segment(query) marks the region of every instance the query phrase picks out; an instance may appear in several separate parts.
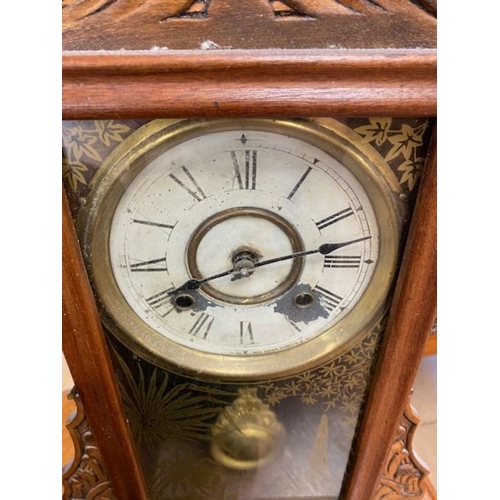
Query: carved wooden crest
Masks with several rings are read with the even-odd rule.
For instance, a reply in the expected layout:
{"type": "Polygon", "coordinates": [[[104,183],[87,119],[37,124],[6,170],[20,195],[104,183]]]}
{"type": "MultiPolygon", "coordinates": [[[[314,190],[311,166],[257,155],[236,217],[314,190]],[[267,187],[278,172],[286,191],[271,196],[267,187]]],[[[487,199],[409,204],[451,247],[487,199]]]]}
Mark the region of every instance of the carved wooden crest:
{"type": "Polygon", "coordinates": [[[431,0],[242,0],[63,0],[62,7],[63,45],[65,50],[169,50],[252,49],[286,48],[290,49],[313,48],[435,48],[436,2],[431,0]]]}

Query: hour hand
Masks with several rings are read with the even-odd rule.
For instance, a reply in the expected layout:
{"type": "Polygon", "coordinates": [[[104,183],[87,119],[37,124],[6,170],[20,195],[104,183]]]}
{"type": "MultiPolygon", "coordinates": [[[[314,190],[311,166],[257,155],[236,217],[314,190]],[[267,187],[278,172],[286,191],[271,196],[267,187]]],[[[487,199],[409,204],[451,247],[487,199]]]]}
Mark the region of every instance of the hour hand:
{"type": "Polygon", "coordinates": [[[194,291],[199,289],[204,282],[210,281],[214,279],[229,275],[233,273],[234,269],[231,269],[206,278],[199,279],[193,278],[187,281],[181,286],[169,291],[168,295],[172,295],[176,294],[180,292],[189,291],[194,291]]]}
{"type": "Polygon", "coordinates": [[[364,241],[371,238],[371,236],[365,236],[367,237],[356,238],[358,239],[350,240],[345,242],[335,243],[327,243],[320,246],[318,250],[320,254],[326,255],[340,248],[359,242],[364,241]]]}

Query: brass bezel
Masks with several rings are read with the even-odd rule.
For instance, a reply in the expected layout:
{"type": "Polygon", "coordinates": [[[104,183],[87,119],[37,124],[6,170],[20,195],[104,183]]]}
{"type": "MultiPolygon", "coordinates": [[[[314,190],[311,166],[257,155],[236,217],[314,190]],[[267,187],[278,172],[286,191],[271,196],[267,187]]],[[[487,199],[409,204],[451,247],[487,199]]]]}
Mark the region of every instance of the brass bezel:
{"type": "Polygon", "coordinates": [[[404,210],[400,197],[402,191],[395,175],[379,153],[371,146],[363,143],[360,137],[348,127],[333,119],[306,120],[236,119],[216,119],[212,120],[156,120],[148,123],[132,134],[111,153],[101,166],[93,180],[93,189],[79,217],[78,228],[89,273],[101,310],[102,321],[115,336],[137,355],[159,366],[173,371],[214,380],[245,382],[281,378],[312,368],[341,354],[371,331],[383,314],[396,269],[404,210]],[[310,340],[282,351],[245,357],[205,353],[186,347],[166,338],[144,323],[127,304],[116,284],[111,268],[109,254],[109,235],[111,222],[118,202],[132,180],[150,161],[170,148],[190,138],[209,133],[237,128],[245,130],[265,130],[292,136],[315,145],[337,159],[353,173],[367,193],[378,219],[380,236],[379,259],[371,282],[361,298],[352,311],[331,328],[310,340]]]}

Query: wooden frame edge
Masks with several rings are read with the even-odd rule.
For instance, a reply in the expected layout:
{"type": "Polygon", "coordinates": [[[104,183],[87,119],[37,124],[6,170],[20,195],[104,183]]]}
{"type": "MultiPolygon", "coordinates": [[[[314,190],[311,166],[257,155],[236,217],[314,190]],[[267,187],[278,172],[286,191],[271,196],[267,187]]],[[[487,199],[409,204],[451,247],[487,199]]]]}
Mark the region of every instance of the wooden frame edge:
{"type": "Polygon", "coordinates": [[[85,407],[86,416],[97,443],[112,482],[117,498],[125,500],[148,500],[145,484],[123,408],[109,355],[90,284],[85,269],[65,192],[63,187],[62,268],[62,286],[63,326],[62,339],[63,351],[82,402],[85,407]],[[95,403],[85,404],[86,399],[95,403]]]}
{"type": "Polygon", "coordinates": [[[426,340],[436,316],[437,264],[437,182],[436,133],[435,129],[428,156],[400,272],[377,366],[355,449],[354,465],[345,484],[345,500],[362,500],[372,498],[381,476],[383,467],[394,439],[424,351],[426,340]],[[398,378],[398,384],[394,380],[394,373],[398,378]]]}
{"type": "Polygon", "coordinates": [[[437,58],[435,49],[407,50],[380,50],[244,51],[167,51],[156,53],[144,51],[90,52],[64,52],[62,59],[63,82],[62,93],[63,119],[162,118],[186,117],[309,116],[435,116],[437,112],[437,58]]]}

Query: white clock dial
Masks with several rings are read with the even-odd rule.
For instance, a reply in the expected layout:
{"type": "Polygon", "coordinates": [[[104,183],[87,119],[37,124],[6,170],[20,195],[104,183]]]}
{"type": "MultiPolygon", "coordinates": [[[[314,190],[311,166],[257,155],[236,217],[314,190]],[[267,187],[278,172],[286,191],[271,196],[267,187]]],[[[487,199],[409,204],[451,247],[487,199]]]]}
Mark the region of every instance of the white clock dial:
{"type": "Polygon", "coordinates": [[[114,214],[110,236],[110,250],[112,269],[119,288],[129,305],[144,322],[165,337],[190,348],[209,353],[246,356],[278,351],[307,341],[334,325],[356,305],[369,284],[378,260],[379,230],[372,204],[360,183],[346,167],[317,147],[301,140],[272,132],[237,129],[205,134],[172,147],[145,166],[123,194],[114,214]],[[242,259],[248,260],[247,276],[237,272],[208,281],[196,290],[172,292],[193,277],[204,279],[233,268],[242,259]],[[252,264],[316,248],[325,243],[350,243],[326,255],[319,253],[285,260],[254,268],[252,264]]]}
{"type": "Polygon", "coordinates": [[[396,262],[398,225],[393,192],[380,171],[345,137],[306,122],[276,122],[263,120],[176,123],[152,122],[130,145],[124,145],[108,160],[91,201],[85,231],[97,291],[118,335],[143,356],[190,370],[200,369],[209,375],[243,378],[290,372],[330,355],[372,325],[381,311],[396,262]]]}

